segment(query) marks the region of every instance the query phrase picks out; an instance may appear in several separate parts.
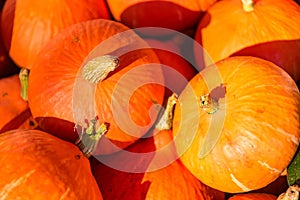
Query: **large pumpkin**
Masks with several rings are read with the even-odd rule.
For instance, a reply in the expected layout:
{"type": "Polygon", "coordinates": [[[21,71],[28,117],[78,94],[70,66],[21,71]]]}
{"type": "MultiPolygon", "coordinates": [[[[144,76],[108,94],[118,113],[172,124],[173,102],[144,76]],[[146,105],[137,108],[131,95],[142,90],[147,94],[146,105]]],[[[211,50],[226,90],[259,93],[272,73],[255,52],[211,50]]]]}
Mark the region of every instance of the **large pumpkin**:
{"type": "Polygon", "coordinates": [[[30,69],[34,62],[37,55],[46,43],[50,39],[60,31],[66,27],[79,22],[99,18],[110,18],[110,16],[106,4],[103,0],[80,0],[76,1],[58,0],[43,1],[27,0],[18,1],[16,0],[7,0],[3,8],[2,21],[2,32],[4,36],[4,41],[11,57],[19,67],[30,69]]]}
{"type": "MultiPolygon", "coordinates": [[[[295,81],[300,80],[300,54],[298,53],[300,50],[300,8],[295,1],[291,0],[226,0],[218,2],[209,8],[206,14],[201,20],[196,30],[195,40],[200,43],[210,56],[212,60],[216,62],[229,56],[237,55],[252,56],[259,57],[270,61],[281,67],[285,70],[292,76],[295,81]]],[[[200,65],[202,61],[201,52],[195,51],[196,57],[199,57],[198,62],[200,65]]]]}
{"type": "Polygon", "coordinates": [[[210,188],[203,184],[188,171],[177,158],[176,150],[172,138],[171,127],[172,109],[175,102],[174,96],[171,96],[164,114],[154,129],[149,133],[147,138],[142,138],[132,145],[123,151],[107,156],[99,156],[92,166],[92,171],[105,199],[140,200],[158,200],[156,199],[189,200],[193,199],[202,200],[225,200],[225,193],[210,188]]]}
{"type": "Polygon", "coordinates": [[[50,199],[85,199],[102,200],[102,196],[95,180],[91,172],[89,161],[76,146],[68,142],[63,141],[53,136],[41,131],[35,130],[11,130],[0,135],[0,194],[1,198],[6,200],[25,199],[30,199],[34,200],[47,198],[50,199]]]}
{"type": "Polygon", "coordinates": [[[283,70],[271,62],[258,58],[241,56],[228,58],[206,68],[193,78],[181,94],[175,108],[173,127],[176,147],[183,163],[190,171],[204,183],[219,190],[231,193],[244,192],[261,188],[272,182],[281,175],[291,161],[298,147],[300,134],[300,97],[298,88],[292,78],[283,70]]]}
{"type": "Polygon", "coordinates": [[[142,39],[127,27],[120,23],[111,20],[97,19],[77,24],[61,32],[49,42],[39,55],[30,72],[29,80],[28,99],[33,116],[37,119],[41,128],[46,131],[73,142],[78,136],[75,125],[84,126],[86,119],[90,121],[96,117],[100,123],[109,123],[109,129],[106,135],[101,140],[95,153],[111,153],[131,144],[147,132],[154,122],[160,110],[159,105],[163,103],[164,92],[163,81],[162,73],[157,56],[142,39]],[[101,77],[102,80],[96,80],[92,77],[97,77],[103,68],[105,76],[101,77]],[[95,113],[89,116],[84,114],[94,108],[95,103],[95,113]],[[101,69],[101,64],[109,63],[101,69]],[[116,70],[109,73],[112,67],[116,70]],[[94,96],[92,93],[94,87],[94,96]]]}
{"type": "MultiPolygon", "coordinates": [[[[113,16],[115,20],[120,21],[128,26],[132,28],[147,27],[161,27],[181,31],[196,25],[206,9],[218,0],[191,0],[187,1],[175,0],[129,0],[125,1],[121,0],[108,0],[107,2],[113,16]]],[[[158,32],[147,33],[147,35],[158,35],[168,34],[171,32],[165,31],[167,32],[162,31],[158,32]]]]}

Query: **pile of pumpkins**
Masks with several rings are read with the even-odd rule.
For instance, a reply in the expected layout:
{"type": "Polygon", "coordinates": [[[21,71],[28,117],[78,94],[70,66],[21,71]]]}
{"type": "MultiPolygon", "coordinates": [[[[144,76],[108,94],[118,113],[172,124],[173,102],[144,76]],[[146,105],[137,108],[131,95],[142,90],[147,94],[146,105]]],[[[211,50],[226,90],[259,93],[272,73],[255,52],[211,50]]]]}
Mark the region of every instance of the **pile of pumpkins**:
{"type": "Polygon", "coordinates": [[[192,0],[188,1],[174,0],[42,0],[1,0],[0,82],[0,199],[11,200],[20,199],[137,200],[254,200],[299,199],[300,164],[296,164],[290,169],[291,163],[300,156],[297,152],[300,140],[300,11],[299,0],[192,0]]]}

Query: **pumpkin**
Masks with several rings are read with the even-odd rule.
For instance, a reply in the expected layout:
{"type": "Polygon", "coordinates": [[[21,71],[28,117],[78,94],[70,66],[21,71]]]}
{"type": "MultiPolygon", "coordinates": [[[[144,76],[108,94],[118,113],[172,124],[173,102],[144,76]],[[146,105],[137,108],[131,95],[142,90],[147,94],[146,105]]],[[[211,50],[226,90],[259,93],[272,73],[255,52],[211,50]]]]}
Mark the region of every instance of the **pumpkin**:
{"type": "Polygon", "coordinates": [[[101,0],[62,1],[60,0],[52,1],[54,0],[46,1],[24,0],[20,1],[12,0],[7,0],[3,9],[2,22],[2,33],[5,35],[4,40],[10,56],[18,66],[29,69],[31,68],[38,53],[49,40],[60,31],[70,25],[83,21],[100,18],[104,18],[109,19],[110,17],[105,1],[101,0]]]}
{"type": "Polygon", "coordinates": [[[22,125],[27,120],[31,117],[30,108],[29,110],[28,103],[22,99],[20,95],[21,89],[20,82],[19,78],[17,74],[8,77],[2,78],[0,80],[0,117],[1,115],[0,122],[0,133],[3,132],[10,130],[15,129],[22,125]]]}
{"type": "MultiPolygon", "coordinates": [[[[160,27],[180,31],[187,29],[196,25],[206,9],[218,0],[192,0],[188,1],[174,0],[166,0],[162,1],[154,0],[129,0],[125,1],[119,0],[108,0],[107,2],[110,10],[115,20],[119,21],[132,28],[149,27],[160,27]]],[[[165,35],[170,34],[170,32],[161,30],[160,32],[156,32],[154,33],[148,32],[147,35],[165,35]]]]}
{"type": "Polygon", "coordinates": [[[228,200],[276,200],[277,198],[277,196],[271,194],[261,193],[249,193],[247,194],[237,194],[229,198],[228,200]]]}
{"type": "Polygon", "coordinates": [[[223,192],[218,191],[208,187],[196,179],[182,164],[177,158],[176,150],[172,141],[171,127],[172,111],[173,106],[176,102],[175,96],[173,95],[169,98],[166,110],[154,129],[148,133],[147,137],[142,138],[124,150],[111,155],[99,156],[93,158],[92,171],[102,193],[104,199],[141,200],[170,199],[179,200],[188,200],[193,199],[202,200],[223,200],[225,196],[223,192]]]}
{"type": "Polygon", "coordinates": [[[181,48],[182,43],[188,38],[182,34],[176,34],[175,36],[169,37],[166,39],[162,39],[158,37],[149,38],[145,38],[150,47],[154,50],[163,66],[162,68],[164,80],[164,84],[166,88],[165,97],[164,99],[167,100],[169,96],[173,93],[180,94],[183,89],[190,79],[195,76],[198,71],[196,66],[191,65],[192,61],[189,57],[184,55],[181,48]]]}
{"type": "Polygon", "coordinates": [[[257,190],[251,191],[252,194],[252,192],[257,193],[265,193],[272,194],[277,196],[281,194],[287,190],[289,186],[288,183],[287,179],[287,175],[282,175],[277,178],[277,179],[266,186],[257,190]]]}
{"type": "Polygon", "coordinates": [[[2,166],[0,170],[0,195],[2,199],[10,200],[21,199],[43,199],[47,196],[48,199],[89,199],[102,200],[102,195],[91,172],[89,161],[75,145],[57,138],[47,133],[37,130],[11,130],[0,135],[0,165],[2,166]]]}
{"type": "Polygon", "coordinates": [[[283,70],[271,62],[259,58],[247,56],[236,56],[224,59],[204,69],[192,79],[180,95],[174,111],[173,130],[175,144],[183,164],[203,183],[218,190],[230,193],[246,192],[264,187],[279,177],[291,161],[298,147],[300,135],[300,121],[299,117],[300,109],[300,98],[299,91],[293,79],[283,70]]]}
{"type": "Polygon", "coordinates": [[[74,25],[61,32],[48,43],[38,56],[30,72],[29,79],[28,100],[33,116],[38,122],[41,129],[68,141],[75,142],[81,132],[76,131],[86,124],[86,120],[90,122],[97,118],[99,123],[109,122],[109,130],[99,143],[94,154],[104,154],[118,151],[134,142],[151,128],[160,110],[164,95],[163,78],[159,60],[154,51],[150,49],[147,43],[125,25],[111,20],[101,19],[96,19],[74,25]]]}
{"type": "MultiPolygon", "coordinates": [[[[13,62],[9,56],[7,51],[6,51],[2,37],[1,35],[0,40],[0,78],[3,77],[9,76],[18,72],[18,68],[13,62]]],[[[2,10],[0,13],[0,25],[1,23],[1,16],[2,10]]],[[[1,24],[0,26],[0,34],[1,32],[1,24]]]]}
{"type": "MultiPolygon", "coordinates": [[[[272,62],[281,67],[291,75],[295,81],[300,80],[300,56],[298,52],[300,51],[300,7],[292,0],[280,0],[276,1],[268,0],[227,0],[223,1],[219,1],[209,8],[204,16],[199,23],[196,31],[195,40],[202,45],[213,61],[216,62],[230,56],[252,56],[259,57],[272,62]]],[[[195,56],[200,66],[202,60],[202,51],[195,51],[195,56]]],[[[210,58],[206,58],[206,62],[210,62],[210,58]]]]}

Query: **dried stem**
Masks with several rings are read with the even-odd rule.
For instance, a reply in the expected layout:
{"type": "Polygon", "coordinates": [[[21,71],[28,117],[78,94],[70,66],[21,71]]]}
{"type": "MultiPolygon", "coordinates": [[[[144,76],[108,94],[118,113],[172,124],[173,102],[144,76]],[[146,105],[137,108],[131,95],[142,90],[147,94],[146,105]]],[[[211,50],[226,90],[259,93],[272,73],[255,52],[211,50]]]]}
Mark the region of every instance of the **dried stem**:
{"type": "Polygon", "coordinates": [[[213,114],[214,113],[218,110],[218,105],[219,107],[218,101],[213,98],[208,94],[205,94],[200,96],[200,107],[204,110],[209,114],[213,114]]]}
{"type": "Polygon", "coordinates": [[[102,123],[98,129],[96,131],[96,124],[98,120],[99,119],[95,118],[87,122],[87,127],[81,127],[81,135],[78,139],[75,144],[79,147],[82,152],[86,157],[90,157],[97,147],[98,143],[104,134],[107,132],[108,128],[108,124],[106,123],[102,123]]]}
{"type": "Polygon", "coordinates": [[[277,199],[278,200],[299,200],[300,194],[300,187],[297,185],[292,185],[294,186],[290,186],[286,192],[280,195],[277,199]]]}
{"type": "Polygon", "coordinates": [[[247,12],[250,12],[254,10],[254,0],[241,0],[243,5],[243,10],[247,12]]]}
{"type": "Polygon", "coordinates": [[[173,109],[177,101],[177,96],[174,92],[168,99],[167,105],[162,116],[158,122],[155,128],[159,130],[170,130],[172,127],[173,113],[173,109]]]}
{"type": "Polygon", "coordinates": [[[84,79],[92,83],[96,84],[105,79],[110,72],[115,70],[119,65],[119,60],[117,57],[109,55],[103,55],[105,56],[100,56],[95,58],[91,60],[83,67],[82,74],[84,79]]]}

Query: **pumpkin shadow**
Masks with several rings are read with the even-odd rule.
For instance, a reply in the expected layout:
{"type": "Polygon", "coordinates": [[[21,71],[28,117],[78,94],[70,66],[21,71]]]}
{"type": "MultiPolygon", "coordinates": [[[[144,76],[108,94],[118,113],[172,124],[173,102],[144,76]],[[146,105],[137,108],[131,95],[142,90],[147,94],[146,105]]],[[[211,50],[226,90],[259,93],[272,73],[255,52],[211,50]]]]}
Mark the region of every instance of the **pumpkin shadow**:
{"type": "MultiPolygon", "coordinates": [[[[209,55],[203,47],[202,36],[203,35],[199,34],[198,33],[197,38],[194,39],[193,48],[193,54],[195,62],[194,64],[200,71],[202,70],[206,67],[212,64],[213,64],[213,62],[209,55]]],[[[202,29],[208,26],[211,20],[211,16],[207,11],[206,14],[201,18],[201,29],[198,26],[199,26],[199,23],[198,25],[196,28],[196,32],[201,32],[202,29]]],[[[196,37],[196,34],[195,35],[196,37]]]]}
{"type": "Polygon", "coordinates": [[[295,40],[280,40],[262,43],[247,47],[240,50],[230,56],[230,57],[235,56],[252,56],[264,59],[272,62],[283,69],[296,81],[300,80],[300,39],[295,40]]]}
{"type": "MultiPolygon", "coordinates": [[[[204,12],[190,10],[172,2],[164,1],[151,1],[145,2],[137,3],[125,9],[121,14],[120,18],[122,22],[126,25],[130,27],[138,28],[143,27],[158,27],[170,29],[180,31],[190,28],[196,24],[200,19],[204,12]],[[148,17],[151,16],[151,18],[148,17]]],[[[171,32],[162,30],[158,32],[146,33],[144,34],[151,35],[167,35],[171,32]]]]}
{"type": "Polygon", "coordinates": [[[95,156],[90,158],[91,164],[92,172],[97,182],[102,194],[104,199],[132,200],[140,200],[145,199],[148,191],[152,183],[149,180],[143,181],[146,172],[149,166],[155,155],[155,146],[153,137],[148,138],[142,138],[138,141],[124,150],[108,155],[95,156]],[[138,154],[128,154],[128,152],[133,152],[138,154]],[[152,153],[142,154],[144,152],[150,152],[152,153]]]}

